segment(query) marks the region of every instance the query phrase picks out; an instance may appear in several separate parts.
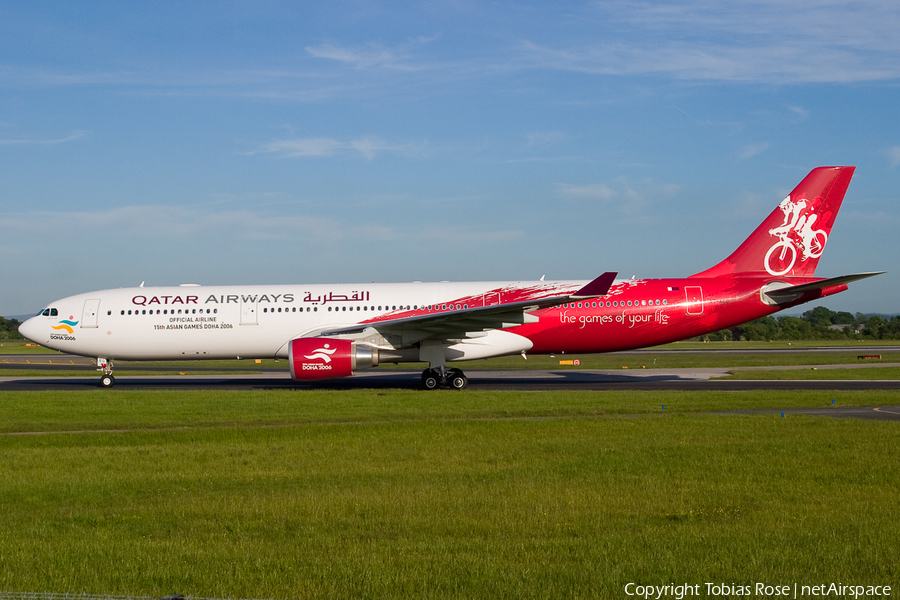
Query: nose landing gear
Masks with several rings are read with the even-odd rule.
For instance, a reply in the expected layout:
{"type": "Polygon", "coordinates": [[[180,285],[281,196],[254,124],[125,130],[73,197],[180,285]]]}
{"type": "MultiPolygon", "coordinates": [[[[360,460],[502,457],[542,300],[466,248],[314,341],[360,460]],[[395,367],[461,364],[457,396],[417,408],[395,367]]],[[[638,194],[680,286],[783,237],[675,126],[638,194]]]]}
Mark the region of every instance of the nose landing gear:
{"type": "Polygon", "coordinates": [[[429,368],[422,372],[422,387],[427,390],[433,390],[442,387],[448,387],[452,389],[459,390],[465,389],[469,381],[461,369],[449,369],[442,366],[437,368],[429,368]]]}
{"type": "Polygon", "coordinates": [[[113,364],[105,358],[100,357],[97,360],[98,371],[100,371],[104,374],[101,375],[100,382],[101,387],[106,388],[112,387],[115,383],[115,379],[112,374],[113,368],[113,364]]]}

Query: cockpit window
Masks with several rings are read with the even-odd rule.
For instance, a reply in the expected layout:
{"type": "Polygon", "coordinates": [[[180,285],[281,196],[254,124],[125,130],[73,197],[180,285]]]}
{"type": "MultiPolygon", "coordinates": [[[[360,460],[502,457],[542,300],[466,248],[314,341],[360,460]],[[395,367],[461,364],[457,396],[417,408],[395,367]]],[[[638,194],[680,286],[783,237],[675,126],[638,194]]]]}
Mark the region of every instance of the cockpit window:
{"type": "Polygon", "coordinates": [[[55,308],[48,308],[38,313],[38,316],[48,316],[53,317],[58,316],[58,310],[55,308]]]}

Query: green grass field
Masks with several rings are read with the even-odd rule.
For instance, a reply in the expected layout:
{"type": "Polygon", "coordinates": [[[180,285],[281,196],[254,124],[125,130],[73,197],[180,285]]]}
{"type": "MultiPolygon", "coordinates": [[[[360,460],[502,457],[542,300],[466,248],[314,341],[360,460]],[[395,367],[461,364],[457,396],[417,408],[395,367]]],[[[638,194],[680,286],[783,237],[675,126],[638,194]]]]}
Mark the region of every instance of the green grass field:
{"type": "Polygon", "coordinates": [[[900,423],[814,417],[778,417],[781,409],[838,405],[900,404],[900,392],[466,392],[366,391],[148,392],[113,390],[85,392],[8,392],[0,395],[0,590],[155,596],[177,593],[202,597],[251,598],[622,598],[625,583],[842,583],[900,587],[900,463],[896,460],[900,423]],[[715,415],[710,411],[769,408],[765,415],[715,415]]]}

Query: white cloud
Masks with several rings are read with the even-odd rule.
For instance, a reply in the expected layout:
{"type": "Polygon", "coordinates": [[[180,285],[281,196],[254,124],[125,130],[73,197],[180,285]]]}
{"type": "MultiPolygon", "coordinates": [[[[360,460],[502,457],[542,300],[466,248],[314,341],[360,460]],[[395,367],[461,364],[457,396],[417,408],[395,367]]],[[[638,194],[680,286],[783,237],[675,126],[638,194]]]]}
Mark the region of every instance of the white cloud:
{"type": "Polygon", "coordinates": [[[421,155],[424,151],[424,144],[402,144],[386,142],[376,137],[362,137],[357,139],[344,141],[331,138],[294,138],[282,140],[274,140],[265,144],[249,154],[274,154],[289,158],[326,157],[344,154],[358,154],[367,160],[373,160],[378,154],[386,153],[409,156],[421,155]]]}
{"type": "MultiPolygon", "coordinates": [[[[187,207],[160,205],[140,205],[108,209],[99,212],[81,211],[62,212],[38,211],[0,216],[0,230],[23,238],[34,239],[52,232],[66,232],[66,244],[89,244],[91,240],[144,240],[142,244],[164,246],[169,239],[175,244],[229,240],[229,242],[290,241],[316,251],[326,249],[332,242],[412,242],[419,245],[424,241],[449,241],[476,244],[508,241],[520,238],[525,234],[517,230],[486,231],[459,226],[444,226],[437,228],[408,227],[404,225],[388,226],[357,219],[355,214],[349,214],[346,219],[293,214],[282,214],[277,211],[215,209],[214,205],[187,207]]],[[[0,248],[0,255],[9,254],[20,245],[12,244],[0,248]]]]}
{"type": "Polygon", "coordinates": [[[900,163],[900,146],[893,146],[888,152],[890,164],[892,169],[896,168],[900,163]]]}
{"type": "Polygon", "coordinates": [[[448,26],[449,34],[395,41],[385,31],[384,42],[349,44],[333,42],[305,45],[302,55],[287,68],[278,57],[241,69],[189,69],[181,63],[163,64],[157,69],[91,69],[72,71],[54,67],[0,65],[0,86],[87,86],[186,96],[226,96],[314,103],[336,97],[360,97],[398,94],[406,97],[458,90],[460,82],[523,72],[549,70],[616,76],[651,75],[677,80],[758,82],[784,84],[815,82],[859,82],[900,78],[900,4],[883,0],[758,0],[736,3],[709,0],[643,1],[609,0],[544,12],[536,9],[513,16],[506,11],[486,12],[483,27],[492,33],[482,36],[448,26]],[[458,44],[453,50],[434,41],[449,38],[458,44]],[[522,38],[520,31],[534,31],[531,38],[522,38]]]}
{"type": "Polygon", "coordinates": [[[346,144],[334,139],[326,138],[297,138],[286,140],[277,140],[269,142],[262,146],[257,152],[262,153],[274,153],[289,157],[307,157],[330,156],[334,155],[337,151],[348,148],[346,144]]]}
{"type": "Polygon", "coordinates": [[[803,119],[807,118],[809,114],[808,110],[798,106],[788,106],[787,108],[789,111],[794,113],[803,119]]]}
{"type": "MultiPolygon", "coordinates": [[[[367,69],[377,67],[408,71],[414,71],[420,68],[412,65],[407,55],[407,49],[403,47],[393,50],[374,43],[360,47],[349,47],[332,44],[326,44],[305,47],[306,52],[314,57],[336,61],[353,66],[359,69],[367,69]]],[[[420,43],[430,41],[421,37],[418,41],[420,43]]]]}
{"type": "Polygon", "coordinates": [[[612,189],[606,184],[592,184],[582,185],[558,184],[563,195],[569,197],[602,201],[608,201],[613,199],[617,196],[617,192],[612,189]]]}
{"type": "Polygon", "coordinates": [[[581,21],[602,28],[603,35],[572,33],[566,46],[533,40],[523,41],[520,46],[521,56],[534,67],[596,74],[625,75],[655,74],[683,80],[793,83],[816,82],[855,82],[900,78],[900,64],[895,60],[900,48],[900,5],[879,0],[819,0],[805,1],[757,0],[753,2],[725,3],[708,0],[680,1],[676,2],[627,1],[595,3],[592,11],[581,15],[581,21]]]}
{"type": "Polygon", "coordinates": [[[646,218],[651,207],[675,195],[678,190],[678,186],[674,184],[658,184],[650,180],[644,180],[636,182],[630,182],[623,176],[608,183],[604,183],[580,185],[558,184],[563,197],[573,200],[597,203],[613,204],[617,212],[628,217],[639,218],[646,218]]]}
{"type": "Polygon", "coordinates": [[[31,138],[9,139],[0,139],[0,145],[38,146],[62,144],[80,139],[86,135],[88,131],[75,131],[69,135],[62,138],[44,139],[31,138]]]}
{"type": "Polygon", "coordinates": [[[765,142],[761,143],[751,144],[744,147],[739,151],[739,160],[747,160],[764,152],[770,148],[772,144],[765,142]]]}
{"type": "Polygon", "coordinates": [[[427,229],[411,234],[416,238],[426,242],[450,242],[454,244],[463,244],[467,246],[504,243],[523,238],[526,232],[518,230],[479,231],[463,227],[449,226],[432,229],[427,229]]]}
{"type": "Polygon", "coordinates": [[[531,148],[550,145],[557,144],[567,139],[566,134],[560,131],[533,131],[535,132],[530,132],[525,135],[526,141],[526,147],[531,148]]]}
{"type": "Polygon", "coordinates": [[[116,237],[137,238],[181,239],[189,238],[220,239],[225,236],[238,240],[283,239],[330,239],[347,235],[345,225],[323,218],[291,215],[263,214],[257,211],[232,210],[214,211],[206,207],[187,207],[156,205],[114,207],[100,212],[57,212],[39,211],[15,214],[0,219],[0,229],[22,235],[45,235],[49,232],[66,232],[67,236],[91,239],[116,237]]]}
{"type": "Polygon", "coordinates": [[[309,46],[304,49],[314,57],[328,59],[350,64],[359,68],[365,68],[379,65],[383,66],[393,64],[396,60],[392,53],[385,49],[371,46],[363,49],[351,49],[330,44],[316,46],[309,46]]]}
{"type": "Polygon", "coordinates": [[[675,40],[670,42],[662,41],[652,45],[621,43],[590,44],[581,47],[562,49],[543,46],[527,41],[522,44],[522,53],[530,59],[532,67],[600,75],[661,75],[681,80],[785,83],[847,83],[900,78],[900,64],[891,63],[887,57],[868,61],[860,54],[845,49],[813,44],[789,43],[775,43],[746,47],[733,47],[706,42],[688,43],[675,40]]]}

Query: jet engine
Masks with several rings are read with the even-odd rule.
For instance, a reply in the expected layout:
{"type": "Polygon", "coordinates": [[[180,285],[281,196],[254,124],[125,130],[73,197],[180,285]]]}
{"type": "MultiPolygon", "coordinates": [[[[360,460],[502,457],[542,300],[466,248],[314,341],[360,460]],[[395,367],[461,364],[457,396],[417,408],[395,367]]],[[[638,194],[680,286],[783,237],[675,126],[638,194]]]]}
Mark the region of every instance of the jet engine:
{"type": "Polygon", "coordinates": [[[288,348],[288,358],[292,378],[296,380],[317,380],[350,376],[353,371],[377,366],[379,362],[379,354],[376,348],[363,347],[350,340],[327,338],[298,338],[291,341],[288,348]]]}

